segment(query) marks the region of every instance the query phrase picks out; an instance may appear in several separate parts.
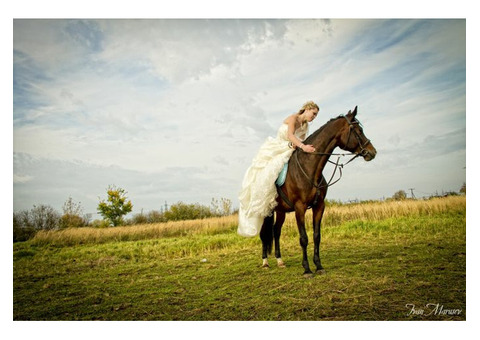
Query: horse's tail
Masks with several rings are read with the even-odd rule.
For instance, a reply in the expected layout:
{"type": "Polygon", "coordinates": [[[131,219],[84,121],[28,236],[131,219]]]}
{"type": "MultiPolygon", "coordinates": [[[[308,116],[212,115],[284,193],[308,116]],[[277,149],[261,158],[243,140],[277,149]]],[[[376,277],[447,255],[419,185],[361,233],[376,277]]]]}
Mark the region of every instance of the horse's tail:
{"type": "Polygon", "coordinates": [[[268,254],[266,253],[271,254],[273,245],[274,233],[274,215],[273,212],[271,216],[269,216],[265,217],[260,233],[260,237],[262,241],[264,254],[262,255],[266,256],[268,254]]]}

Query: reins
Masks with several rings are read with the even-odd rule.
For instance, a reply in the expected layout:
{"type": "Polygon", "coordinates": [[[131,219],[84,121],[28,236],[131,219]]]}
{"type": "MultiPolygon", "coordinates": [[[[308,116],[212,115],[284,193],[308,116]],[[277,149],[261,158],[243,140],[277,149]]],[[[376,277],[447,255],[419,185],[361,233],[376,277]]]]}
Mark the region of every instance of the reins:
{"type": "MultiPolygon", "coordinates": [[[[353,124],[359,124],[359,122],[355,120],[351,123],[346,116],[340,116],[347,120],[349,127],[349,133],[346,145],[348,145],[352,132],[352,130],[359,143],[360,149],[360,153],[333,153],[313,152],[309,153],[305,152],[301,149],[296,149],[294,153],[296,163],[298,167],[313,187],[317,188],[314,200],[310,207],[316,205],[321,194],[321,188],[327,188],[339,182],[342,177],[343,173],[342,171],[343,167],[347,165],[359,156],[363,156],[368,152],[365,148],[371,141],[367,139],[364,143],[361,143],[361,139],[357,132],[353,128],[353,124]],[[319,183],[315,183],[313,179],[311,179],[301,165],[298,156],[300,151],[306,154],[322,156],[337,156],[337,161],[335,162],[327,159],[328,162],[335,165],[334,170],[328,182],[327,183],[322,175],[319,183]],[[340,164],[340,158],[343,157],[350,156],[353,155],[353,157],[345,163],[340,164]],[[338,169],[339,171],[339,178],[334,181],[333,180],[338,169]]],[[[294,208],[292,203],[288,199],[281,189],[277,185],[277,191],[286,203],[292,208],[294,208]]]]}
{"type": "MultiPolygon", "coordinates": [[[[365,148],[370,142],[370,140],[366,139],[365,143],[361,143],[361,139],[357,132],[353,129],[353,124],[359,124],[358,120],[349,121],[346,116],[338,116],[344,118],[345,118],[349,126],[349,134],[347,140],[347,145],[349,143],[352,132],[353,131],[356,138],[359,144],[361,152],[357,153],[335,153],[313,152],[307,154],[322,156],[337,156],[337,160],[338,161],[334,162],[329,159],[327,159],[328,162],[335,165],[335,168],[332,175],[330,179],[326,184],[327,188],[335,184],[341,179],[342,175],[342,171],[343,167],[347,165],[359,156],[364,155],[368,152],[365,148]],[[339,164],[340,158],[343,157],[350,156],[353,155],[353,157],[344,164],[339,164]],[[340,174],[339,178],[332,183],[332,181],[337,170],[338,168],[340,174]]],[[[298,166],[302,172],[312,185],[316,187],[318,190],[322,188],[322,182],[324,181],[324,177],[321,178],[320,183],[316,184],[306,173],[299,161],[297,153],[301,151],[305,153],[302,149],[297,149],[297,152],[295,154],[295,158],[298,166]]]]}
{"type": "Polygon", "coordinates": [[[317,189],[314,201],[311,205],[316,205],[320,192],[322,188],[327,188],[335,184],[340,181],[343,175],[343,170],[342,172],[343,167],[350,163],[360,155],[360,154],[328,154],[322,153],[316,154],[319,155],[331,156],[333,155],[337,156],[337,160],[338,161],[334,162],[330,160],[326,160],[330,163],[335,165],[333,172],[328,182],[327,183],[322,175],[319,183],[315,183],[306,172],[301,165],[298,156],[298,151],[295,154],[295,160],[298,167],[301,171],[305,177],[310,183],[314,187],[317,189]],[[353,155],[354,155],[347,163],[343,164],[339,163],[342,156],[353,155]],[[339,177],[334,181],[333,180],[338,169],[339,173],[339,177]]]}
{"type": "Polygon", "coordinates": [[[338,156],[337,162],[334,162],[328,159],[327,161],[332,164],[337,165],[337,164],[342,167],[348,164],[358,157],[361,156],[361,153],[330,153],[312,152],[308,153],[303,151],[302,149],[298,149],[299,153],[301,151],[308,154],[324,156],[338,156]],[[351,159],[344,164],[338,164],[340,157],[345,157],[348,156],[353,156],[351,159]]]}

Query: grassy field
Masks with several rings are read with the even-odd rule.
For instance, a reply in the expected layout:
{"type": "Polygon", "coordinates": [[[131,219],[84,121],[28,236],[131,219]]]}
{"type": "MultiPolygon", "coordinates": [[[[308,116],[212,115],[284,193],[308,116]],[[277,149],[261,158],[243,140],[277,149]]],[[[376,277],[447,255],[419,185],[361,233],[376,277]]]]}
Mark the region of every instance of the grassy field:
{"type": "MultiPolygon", "coordinates": [[[[105,229],[86,228],[40,233],[31,241],[13,244],[14,297],[13,320],[466,320],[466,197],[450,197],[426,201],[389,202],[327,207],[322,232],[321,257],[327,274],[307,279],[302,276],[301,254],[294,216],[288,216],[282,236],[283,254],[287,268],[261,269],[261,244],[259,238],[247,239],[236,235],[236,217],[105,229]]],[[[313,246],[310,241],[309,252],[312,266],[313,246]]],[[[308,227],[310,240],[312,236],[311,223],[308,227]]]]}

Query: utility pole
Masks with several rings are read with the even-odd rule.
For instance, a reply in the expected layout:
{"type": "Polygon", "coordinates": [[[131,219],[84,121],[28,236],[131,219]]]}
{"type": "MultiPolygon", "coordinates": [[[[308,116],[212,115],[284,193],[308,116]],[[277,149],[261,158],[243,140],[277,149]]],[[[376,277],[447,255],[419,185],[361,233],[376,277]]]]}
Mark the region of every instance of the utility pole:
{"type": "Polygon", "coordinates": [[[165,211],[164,209],[165,212],[169,210],[168,209],[167,201],[165,201],[165,211]]]}
{"type": "Polygon", "coordinates": [[[415,190],[415,188],[409,188],[411,189],[407,189],[411,191],[411,193],[412,199],[416,199],[415,194],[414,196],[413,190],[415,190]]]}

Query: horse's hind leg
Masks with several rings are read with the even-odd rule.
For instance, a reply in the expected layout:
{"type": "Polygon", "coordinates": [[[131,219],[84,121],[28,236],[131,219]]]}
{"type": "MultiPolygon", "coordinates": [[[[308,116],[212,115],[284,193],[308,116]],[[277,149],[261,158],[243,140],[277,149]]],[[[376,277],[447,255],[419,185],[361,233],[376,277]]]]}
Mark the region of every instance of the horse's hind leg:
{"type": "Polygon", "coordinates": [[[273,227],[274,217],[272,212],[272,216],[265,217],[260,233],[260,238],[262,242],[262,257],[263,261],[262,268],[269,268],[268,259],[268,254],[272,252],[273,236],[273,227]]]}
{"type": "Polygon", "coordinates": [[[280,241],[281,231],[285,218],[285,212],[277,212],[276,215],[276,220],[274,225],[274,229],[275,251],[275,256],[277,260],[277,265],[282,268],[286,267],[281,257],[280,245],[280,241]]]}

